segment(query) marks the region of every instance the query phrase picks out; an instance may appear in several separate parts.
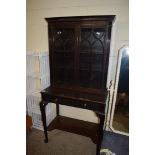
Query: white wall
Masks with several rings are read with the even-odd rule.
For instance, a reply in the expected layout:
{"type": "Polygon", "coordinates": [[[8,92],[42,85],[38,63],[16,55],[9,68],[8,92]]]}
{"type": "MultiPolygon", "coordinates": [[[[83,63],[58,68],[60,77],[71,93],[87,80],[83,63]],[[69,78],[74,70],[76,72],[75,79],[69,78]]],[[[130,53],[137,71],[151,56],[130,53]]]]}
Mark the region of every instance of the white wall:
{"type": "MultiPolygon", "coordinates": [[[[113,79],[114,75],[115,67],[116,62],[117,52],[120,47],[125,44],[128,44],[129,38],[129,3],[128,5],[129,0],[27,0],[27,51],[32,51],[39,52],[48,51],[48,44],[47,25],[46,21],[43,19],[46,17],[50,17],[73,16],[96,15],[116,15],[116,20],[115,27],[113,35],[114,35],[113,39],[112,50],[110,56],[110,74],[109,79],[113,79]]],[[[75,118],[86,120],[86,121],[97,122],[98,120],[94,113],[91,111],[74,108],[63,106],[61,106],[60,112],[62,116],[63,115],[75,118]]]]}

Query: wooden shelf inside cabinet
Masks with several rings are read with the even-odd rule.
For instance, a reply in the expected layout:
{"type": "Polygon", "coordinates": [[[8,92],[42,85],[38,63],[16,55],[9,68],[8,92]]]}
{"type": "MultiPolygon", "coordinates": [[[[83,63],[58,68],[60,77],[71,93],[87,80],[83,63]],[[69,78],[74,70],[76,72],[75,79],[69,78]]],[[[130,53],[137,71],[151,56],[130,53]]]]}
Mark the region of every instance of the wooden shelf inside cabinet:
{"type": "Polygon", "coordinates": [[[57,129],[73,133],[85,136],[91,138],[94,143],[97,144],[98,136],[98,132],[99,126],[98,124],[84,121],[71,118],[62,116],[57,116],[51,123],[47,128],[48,132],[49,131],[56,129],[57,129]]]}

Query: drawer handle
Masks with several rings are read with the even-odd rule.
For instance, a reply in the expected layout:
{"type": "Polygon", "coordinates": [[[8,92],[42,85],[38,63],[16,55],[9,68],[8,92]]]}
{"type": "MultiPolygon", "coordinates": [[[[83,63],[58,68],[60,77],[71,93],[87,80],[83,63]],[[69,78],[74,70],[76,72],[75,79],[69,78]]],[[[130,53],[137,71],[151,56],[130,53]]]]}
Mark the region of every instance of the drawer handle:
{"type": "Polygon", "coordinates": [[[86,105],[88,104],[84,104],[84,107],[88,106],[86,105]]]}

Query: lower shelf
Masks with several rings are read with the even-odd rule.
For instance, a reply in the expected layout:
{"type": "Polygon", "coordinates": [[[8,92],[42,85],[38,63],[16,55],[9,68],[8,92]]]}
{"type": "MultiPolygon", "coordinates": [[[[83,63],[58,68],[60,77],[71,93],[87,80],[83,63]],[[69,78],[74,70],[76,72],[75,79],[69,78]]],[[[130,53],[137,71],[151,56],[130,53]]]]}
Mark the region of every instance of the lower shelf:
{"type": "Polygon", "coordinates": [[[85,136],[91,138],[94,143],[97,144],[98,140],[98,136],[99,124],[84,121],[71,118],[62,116],[57,116],[49,125],[47,128],[48,132],[49,131],[56,129],[57,129],[73,133],[85,136]]]}

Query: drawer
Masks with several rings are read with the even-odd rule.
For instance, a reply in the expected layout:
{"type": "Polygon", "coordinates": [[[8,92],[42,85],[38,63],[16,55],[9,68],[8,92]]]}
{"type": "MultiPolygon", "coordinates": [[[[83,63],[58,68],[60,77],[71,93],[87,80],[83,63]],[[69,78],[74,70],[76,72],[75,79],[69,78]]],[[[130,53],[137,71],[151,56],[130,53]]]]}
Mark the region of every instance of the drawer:
{"type": "Polygon", "coordinates": [[[75,107],[80,108],[91,110],[103,111],[102,112],[105,110],[105,104],[100,104],[83,101],[73,100],[72,99],[58,98],[58,103],[64,105],[75,107]]]}
{"type": "Polygon", "coordinates": [[[91,103],[84,103],[83,105],[84,109],[94,110],[104,112],[105,110],[105,104],[91,103]]]}
{"type": "Polygon", "coordinates": [[[105,108],[105,104],[96,103],[88,101],[83,100],[83,101],[71,99],[60,97],[53,96],[46,94],[42,94],[42,100],[49,102],[58,103],[58,104],[70,106],[80,108],[91,110],[104,112],[105,108]]]}

